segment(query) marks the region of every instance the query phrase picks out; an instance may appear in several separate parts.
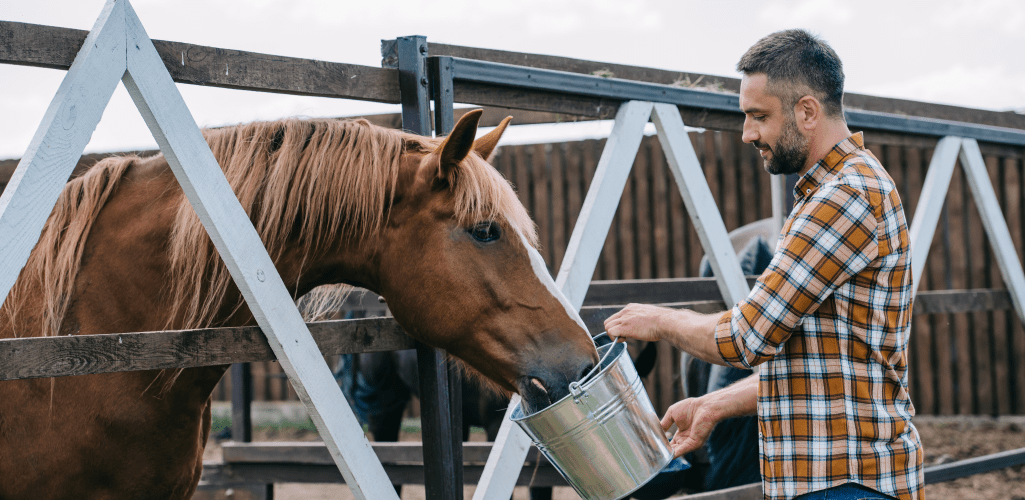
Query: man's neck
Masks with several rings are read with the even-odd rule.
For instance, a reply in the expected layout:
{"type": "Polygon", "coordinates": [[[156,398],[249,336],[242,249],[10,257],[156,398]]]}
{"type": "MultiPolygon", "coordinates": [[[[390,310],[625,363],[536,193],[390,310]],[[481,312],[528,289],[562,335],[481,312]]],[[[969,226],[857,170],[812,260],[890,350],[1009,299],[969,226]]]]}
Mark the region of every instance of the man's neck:
{"type": "Polygon", "coordinates": [[[818,128],[808,137],[809,141],[808,161],[799,173],[800,176],[805,175],[808,171],[828,154],[832,149],[837,144],[850,137],[851,133],[844,119],[840,118],[835,120],[827,120],[822,122],[820,127],[818,128]]]}

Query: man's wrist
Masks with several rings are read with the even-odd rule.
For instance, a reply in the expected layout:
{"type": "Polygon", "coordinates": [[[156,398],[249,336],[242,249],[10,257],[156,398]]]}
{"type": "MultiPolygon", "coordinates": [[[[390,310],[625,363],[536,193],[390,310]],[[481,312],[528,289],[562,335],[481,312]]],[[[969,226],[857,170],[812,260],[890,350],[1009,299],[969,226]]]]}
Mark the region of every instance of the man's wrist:
{"type": "Polygon", "coordinates": [[[710,416],[712,420],[716,423],[731,417],[729,408],[730,404],[729,398],[724,398],[720,390],[715,392],[709,393],[700,397],[700,405],[710,416]]]}
{"type": "Polygon", "coordinates": [[[729,386],[707,394],[701,397],[701,405],[709,407],[706,409],[716,422],[731,418],[754,414],[756,410],[758,375],[751,375],[729,386]]]}
{"type": "Polygon", "coordinates": [[[678,311],[666,307],[664,313],[659,317],[654,329],[655,340],[666,340],[675,346],[677,342],[675,339],[677,330],[680,326],[676,318],[678,311]]]}

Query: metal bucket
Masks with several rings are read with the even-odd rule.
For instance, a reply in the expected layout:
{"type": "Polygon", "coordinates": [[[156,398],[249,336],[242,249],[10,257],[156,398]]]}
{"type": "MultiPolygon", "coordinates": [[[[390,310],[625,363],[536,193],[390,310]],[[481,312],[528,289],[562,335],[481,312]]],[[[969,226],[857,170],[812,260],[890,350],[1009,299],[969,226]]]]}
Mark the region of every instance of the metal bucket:
{"type": "Polygon", "coordinates": [[[597,347],[602,360],[599,373],[571,385],[571,394],[539,412],[525,417],[521,407],[514,409],[511,419],[522,427],[540,450],[584,500],[608,500],[622,498],[648,482],[673,459],[673,453],[657,416],[627,351],[625,343],[614,343],[597,347]]]}

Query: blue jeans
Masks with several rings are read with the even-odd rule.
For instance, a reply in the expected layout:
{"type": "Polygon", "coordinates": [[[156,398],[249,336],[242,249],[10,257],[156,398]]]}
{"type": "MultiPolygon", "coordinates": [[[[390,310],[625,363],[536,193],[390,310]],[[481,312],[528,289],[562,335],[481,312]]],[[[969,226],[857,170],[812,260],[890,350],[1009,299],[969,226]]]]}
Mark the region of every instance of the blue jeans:
{"type": "Polygon", "coordinates": [[[856,483],[846,483],[846,484],[822,490],[812,492],[795,497],[794,500],[893,500],[893,497],[880,493],[872,489],[856,483]]]}

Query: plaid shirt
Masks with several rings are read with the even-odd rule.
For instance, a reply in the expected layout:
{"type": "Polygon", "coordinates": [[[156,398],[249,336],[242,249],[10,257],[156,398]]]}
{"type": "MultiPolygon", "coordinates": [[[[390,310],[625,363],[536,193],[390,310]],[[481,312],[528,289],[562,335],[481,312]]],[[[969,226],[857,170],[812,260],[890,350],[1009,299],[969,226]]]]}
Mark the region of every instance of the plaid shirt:
{"type": "Polygon", "coordinates": [[[784,226],[780,243],[768,269],[760,276],[749,296],[721,317],[715,333],[720,356],[732,366],[748,368],[761,363],[757,408],[760,431],[760,455],[764,494],[767,499],[789,499],[800,494],[854,482],[903,499],[923,499],[922,451],[918,433],[910,420],[915,412],[907,391],[907,348],[912,296],[909,236],[902,206],[892,180],[874,156],[865,148],[860,132],[839,143],[796,184],[796,204],[784,226]]]}

